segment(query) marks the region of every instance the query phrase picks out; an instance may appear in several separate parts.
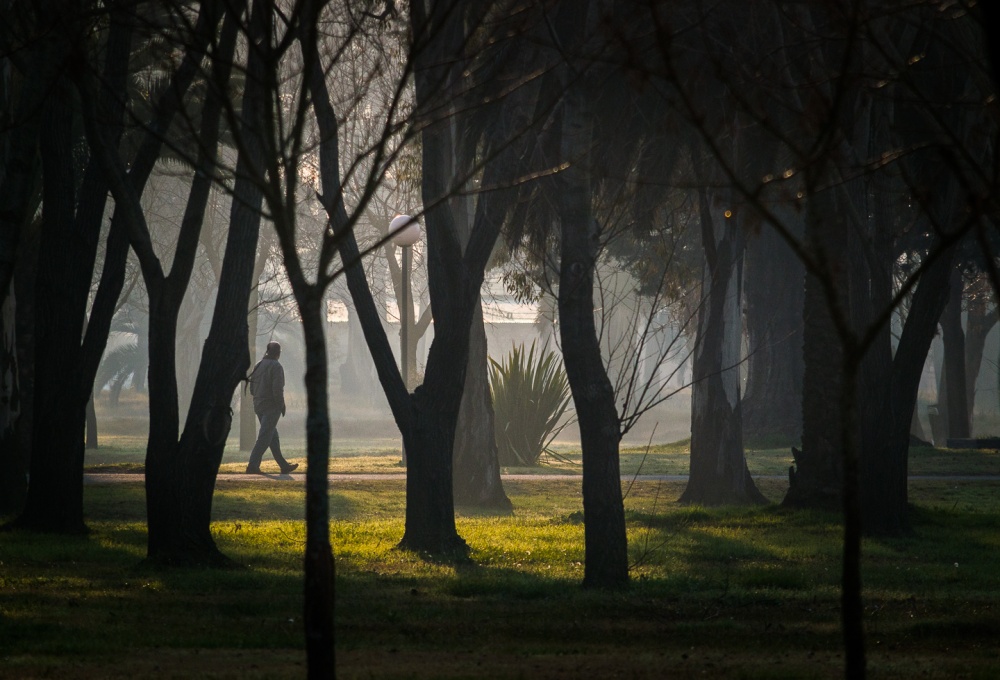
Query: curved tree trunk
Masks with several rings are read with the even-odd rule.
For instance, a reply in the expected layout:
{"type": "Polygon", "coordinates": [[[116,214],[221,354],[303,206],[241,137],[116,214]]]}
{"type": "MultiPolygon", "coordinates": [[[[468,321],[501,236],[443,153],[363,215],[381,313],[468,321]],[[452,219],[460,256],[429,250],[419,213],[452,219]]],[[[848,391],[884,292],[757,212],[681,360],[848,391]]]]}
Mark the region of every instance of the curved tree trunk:
{"type": "Polygon", "coordinates": [[[698,312],[698,326],[693,365],[691,445],[689,481],[680,499],[682,503],[713,505],[767,502],[750,477],[743,448],[739,366],[742,321],[740,313],[743,245],[736,217],[723,217],[720,211],[714,215],[707,196],[702,192],[700,209],[702,238],[705,257],[702,281],[702,303],[698,312]]]}
{"type": "Polygon", "coordinates": [[[487,342],[481,301],[476,306],[470,334],[468,367],[458,419],[454,448],[453,486],[456,503],[494,509],[508,513],[513,507],[505,492],[501,481],[497,447],[494,434],[494,413],[488,378],[487,357],[487,342]]]}
{"type": "MultiPolygon", "coordinates": [[[[561,158],[571,160],[569,166],[557,175],[556,201],[561,230],[558,306],[564,363],[580,427],[583,470],[583,497],[585,532],[585,587],[614,588],[627,585],[629,579],[626,530],[620,474],[619,447],[621,432],[614,391],[605,368],[595,322],[594,284],[598,247],[597,226],[593,216],[589,149],[592,143],[593,121],[588,105],[588,94],[583,84],[576,82],[567,86],[562,105],[561,158]]],[[[564,7],[560,22],[567,44],[578,45],[584,40],[588,12],[564,7]]]]}
{"type": "Polygon", "coordinates": [[[881,400],[867,405],[877,412],[877,421],[880,425],[868,439],[861,463],[861,501],[863,530],[870,535],[897,536],[906,534],[910,529],[907,476],[910,424],[924,364],[937,327],[937,321],[948,300],[950,289],[949,273],[953,266],[954,252],[954,247],[941,255],[937,261],[925,271],[915,291],[893,360],[891,373],[881,392],[881,400]]]}
{"type": "MultiPolygon", "coordinates": [[[[51,338],[35,344],[39,358],[35,395],[35,409],[33,445],[39,469],[32,471],[32,485],[38,492],[33,501],[31,489],[19,524],[30,528],[73,532],[82,530],[82,471],[86,404],[92,393],[94,378],[106,341],[115,304],[122,285],[128,245],[117,219],[113,218],[104,270],[84,337],[82,331],[98,238],[109,186],[105,154],[115,155],[122,126],[105,122],[121,120],[130,44],[133,6],[126,3],[113,12],[107,52],[107,68],[99,103],[89,71],[76,71],[78,92],[82,93],[86,81],[90,111],[84,116],[91,145],[91,157],[80,188],[80,201],[74,217],[71,208],[59,221],[69,218],[83,246],[79,250],[60,248],[69,254],[69,263],[60,262],[61,253],[49,257],[45,239],[54,233],[43,228],[42,254],[59,274],[37,287],[38,299],[57,300],[63,313],[54,313],[49,304],[36,323],[41,335],[51,338]],[[111,134],[104,134],[102,146],[95,147],[95,123],[108,128],[111,134]],[[51,383],[58,379],[62,403],[53,403],[51,383]],[[65,347],[55,347],[50,334],[57,328],[65,347]],[[53,296],[52,281],[63,280],[62,291],[53,296]],[[52,456],[59,459],[46,466],[44,458],[52,456]],[[61,415],[57,423],[47,422],[54,414],[61,415]],[[41,434],[52,429],[57,435],[41,434]]],[[[164,130],[178,107],[202,55],[187,54],[157,112],[159,128],[164,130]]],[[[149,134],[132,166],[131,181],[139,194],[158,155],[160,140],[149,134]]],[[[64,176],[73,163],[66,161],[62,170],[45,171],[45,182],[53,181],[63,195],[73,183],[64,176]]],[[[60,199],[55,196],[43,200],[50,209],[58,206],[60,199]]],[[[53,143],[65,136],[58,133],[42,137],[53,143]]],[[[206,27],[199,16],[199,29],[206,27]]],[[[208,40],[203,29],[199,37],[208,40]]]]}
{"type": "MultiPolygon", "coordinates": [[[[204,107],[199,169],[191,188],[170,276],[154,276],[146,283],[150,290],[150,350],[152,357],[150,377],[150,435],[146,459],[146,479],[148,532],[147,559],[156,563],[230,565],[230,561],[219,551],[210,532],[212,502],[216,478],[232,422],[231,399],[249,369],[247,311],[253,279],[263,197],[261,187],[253,179],[253,169],[262,167],[263,68],[259,51],[251,49],[242,112],[241,148],[238,158],[228,234],[212,322],[204,347],[183,433],[178,441],[179,420],[175,349],[178,314],[191,273],[210,192],[218,142],[221,107],[218,94],[209,96],[204,107]]],[[[212,75],[217,87],[224,88],[237,38],[238,16],[229,12],[224,23],[212,75]]],[[[251,37],[267,35],[270,10],[258,12],[259,4],[251,17],[251,37]]],[[[210,12],[211,25],[216,27],[219,16],[210,12]]],[[[146,278],[153,263],[143,262],[146,278]]]]}

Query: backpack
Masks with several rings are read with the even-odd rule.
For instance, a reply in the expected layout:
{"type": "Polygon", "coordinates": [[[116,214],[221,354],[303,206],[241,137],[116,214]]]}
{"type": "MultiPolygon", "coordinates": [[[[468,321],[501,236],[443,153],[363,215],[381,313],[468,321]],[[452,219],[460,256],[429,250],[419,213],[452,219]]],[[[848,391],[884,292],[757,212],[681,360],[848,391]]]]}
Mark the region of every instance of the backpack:
{"type": "Polygon", "coordinates": [[[249,386],[249,391],[252,396],[256,396],[256,393],[258,382],[254,380],[254,375],[260,366],[261,362],[258,362],[254,367],[247,379],[249,386]]]}

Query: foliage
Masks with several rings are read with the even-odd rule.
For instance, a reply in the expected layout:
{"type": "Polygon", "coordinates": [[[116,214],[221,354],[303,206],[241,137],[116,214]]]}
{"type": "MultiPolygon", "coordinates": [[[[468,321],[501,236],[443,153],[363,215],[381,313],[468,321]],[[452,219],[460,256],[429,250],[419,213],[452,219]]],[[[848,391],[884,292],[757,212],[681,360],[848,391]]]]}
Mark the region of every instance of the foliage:
{"type": "Polygon", "coordinates": [[[140,354],[138,343],[134,341],[125,341],[117,347],[105,353],[98,371],[95,383],[95,388],[98,392],[105,386],[109,387],[109,398],[113,406],[117,405],[119,397],[124,386],[128,383],[134,384],[141,377],[139,373],[144,367],[144,355],[140,354]]]}
{"type": "Polygon", "coordinates": [[[504,466],[519,465],[537,465],[542,453],[554,455],[549,446],[562,428],[559,423],[567,408],[571,397],[567,378],[557,355],[546,347],[536,348],[534,340],[526,353],[523,345],[515,346],[505,360],[498,362],[490,358],[489,375],[495,415],[495,434],[500,464],[504,466]]]}

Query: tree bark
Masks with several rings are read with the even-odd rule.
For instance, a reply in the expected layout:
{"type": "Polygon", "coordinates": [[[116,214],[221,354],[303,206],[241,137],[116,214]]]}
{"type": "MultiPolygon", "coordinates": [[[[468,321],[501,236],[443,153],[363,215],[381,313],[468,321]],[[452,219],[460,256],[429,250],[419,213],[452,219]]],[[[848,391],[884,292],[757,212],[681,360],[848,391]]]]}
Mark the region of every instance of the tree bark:
{"type": "Polygon", "coordinates": [[[494,509],[504,512],[510,512],[513,506],[506,495],[501,481],[497,447],[494,434],[494,414],[488,378],[487,341],[481,301],[476,306],[470,335],[468,369],[458,419],[454,449],[454,473],[453,485],[456,503],[494,509]]]}
{"type": "Polygon", "coordinates": [[[96,411],[95,408],[95,400],[93,394],[88,401],[86,407],[86,435],[85,450],[96,450],[99,446],[96,411]]]}
{"type": "MultiPolygon", "coordinates": [[[[557,175],[557,206],[561,236],[558,305],[564,364],[580,426],[583,468],[583,497],[585,532],[585,568],[583,586],[591,588],[619,588],[629,582],[626,529],[621,488],[619,455],[620,427],[614,392],[603,361],[595,320],[594,297],[594,276],[597,262],[598,234],[591,204],[592,197],[589,149],[593,140],[593,123],[585,87],[567,64],[563,81],[566,88],[562,104],[560,156],[570,164],[557,175]]],[[[563,43],[577,47],[584,42],[588,13],[567,7],[560,16],[563,43]]]]}
{"type": "Polygon", "coordinates": [[[25,466],[17,465],[19,456],[16,442],[17,422],[21,412],[22,393],[20,389],[16,341],[16,297],[12,291],[0,303],[0,364],[0,516],[19,511],[26,488],[25,466]]]}
{"type": "Polygon", "coordinates": [[[743,449],[739,365],[742,320],[740,312],[743,244],[736,215],[723,216],[721,209],[713,210],[706,193],[702,190],[700,212],[703,247],[705,254],[702,282],[702,303],[698,312],[698,323],[693,365],[690,471],[689,481],[680,499],[682,503],[710,505],[766,502],[751,478],[743,449]]]}
{"type": "MultiPolygon", "coordinates": [[[[175,352],[177,317],[192,268],[209,195],[219,133],[220,100],[228,78],[240,17],[227,11],[212,74],[216,91],[209,93],[204,108],[199,169],[191,188],[170,276],[164,278],[155,262],[143,261],[143,273],[150,291],[150,353],[157,358],[150,363],[150,436],[146,459],[146,479],[148,531],[147,560],[174,565],[201,564],[228,566],[232,563],[219,551],[210,533],[212,497],[226,439],[232,423],[231,398],[249,368],[247,312],[254,269],[263,193],[252,172],[262,167],[263,66],[260,50],[250,50],[240,129],[242,143],[237,163],[229,230],[211,326],[204,347],[191,401],[180,439],[175,352]]],[[[269,9],[263,10],[257,5],[250,20],[250,40],[268,35],[269,9]]],[[[219,16],[209,11],[209,25],[216,27],[219,16]]]]}
{"type": "MultiPolygon", "coordinates": [[[[782,504],[788,507],[809,508],[839,511],[842,507],[843,469],[842,465],[840,400],[843,365],[843,348],[821,278],[808,271],[805,277],[803,347],[804,367],[802,393],[803,397],[803,421],[802,450],[792,449],[795,464],[789,469],[789,487],[782,504]]],[[[846,291],[846,268],[844,264],[847,227],[832,221],[840,211],[829,197],[819,194],[812,197],[807,208],[806,241],[813,252],[822,253],[826,277],[832,278],[832,284],[837,291],[846,291]]]]}
{"type": "Polygon", "coordinates": [[[22,512],[27,495],[33,418],[34,354],[34,288],[40,237],[39,229],[33,229],[21,246],[21,250],[15,270],[11,298],[14,306],[13,333],[16,377],[11,379],[16,382],[18,399],[16,405],[12,402],[9,407],[16,408],[17,414],[10,437],[4,441],[0,451],[0,515],[13,515],[22,512]]]}
{"type": "MultiPolygon", "coordinates": [[[[269,258],[272,241],[271,237],[266,237],[260,240],[253,276],[253,289],[251,289],[248,313],[248,345],[250,364],[254,366],[257,360],[256,355],[260,297],[259,288],[260,277],[269,258]]],[[[255,444],[257,433],[257,423],[252,403],[245,386],[240,401],[240,451],[250,452],[255,444]]]]}
{"type": "Polygon", "coordinates": [[[44,107],[42,114],[46,134],[41,137],[43,192],[42,238],[36,287],[38,304],[36,316],[36,373],[30,483],[24,510],[16,522],[20,528],[63,533],[84,533],[86,529],[83,518],[83,436],[86,399],[79,394],[80,375],[78,359],[94,253],[67,245],[89,241],[84,226],[75,221],[73,188],[77,186],[74,168],[71,90],[68,81],[59,80],[44,107]]]}
{"type": "Polygon", "coordinates": [[[335,566],[329,535],[329,519],[328,480],[330,445],[330,426],[327,389],[328,383],[328,370],[325,337],[325,312],[323,291],[313,289],[313,294],[306,296],[300,291],[297,297],[302,318],[306,349],[306,374],[305,379],[308,415],[306,426],[307,447],[306,504],[306,527],[307,535],[304,564],[305,577],[304,588],[305,609],[304,618],[310,677],[333,677],[334,663],[334,602],[335,566]]]}
{"type": "Polygon", "coordinates": [[[971,424],[975,411],[976,387],[982,364],[987,337],[998,320],[998,310],[995,303],[991,310],[988,305],[990,297],[985,294],[980,293],[969,298],[967,304],[966,341],[965,345],[966,385],[966,398],[971,424]]]}
{"type": "Polygon", "coordinates": [[[862,526],[866,534],[885,536],[902,536],[910,531],[907,475],[910,425],[922,371],[941,313],[948,301],[952,282],[948,277],[954,261],[954,247],[940,256],[924,273],[915,291],[891,366],[891,372],[883,384],[880,399],[865,406],[875,410],[879,426],[868,438],[861,462],[861,492],[862,526]]]}
{"type": "MultiPolygon", "coordinates": [[[[244,452],[251,452],[256,441],[257,431],[257,425],[252,398],[249,394],[246,385],[241,392],[239,417],[240,421],[239,440],[239,451],[244,452]]],[[[257,360],[256,349],[258,326],[258,316],[259,292],[256,285],[250,295],[250,309],[248,313],[248,336],[247,340],[250,365],[255,365],[257,360]]]]}
{"type": "MultiPolygon", "coordinates": [[[[470,329],[468,363],[459,411],[453,452],[453,490],[458,503],[509,512],[513,506],[504,491],[500,474],[499,455],[494,433],[494,414],[489,382],[487,337],[483,315],[481,295],[477,295],[470,329]]],[[[453,175],[472,177],[477,160],[476,128],[467,114],[459,114],[450,126],[450,141],[453,175]]],[[[448,201],[458,234],[460,245],[464,249],[468,244],[475,217],[474,187],[471,181],[448,201]]]]}
{"type": "MultiPolygon", "coordinates": [[[[798,443],[802,432],[802,414],[803,344],[804,265],[771,227],[765,226],[759,234],[748,238],[745,257],[744,278],[745,313],[748,347],[746,391],[742,398],[743,430],[747,437],[776,438],[798,443]]],[[[784,217],[785,226],[794,225],[802,219],[795,211],[775,209],[784,217]]],[[[801,229],[792,229],[793,234],[801,233],[801,229]]]]}
{"type": "Polygon", "coordinates": [[[962,327],[962,306],[963,290],[961,269],[956,268],[952,275],[949,288],[950,296],[941,316],[940,323],[944,348],[945,379],[947,380],[947,430],[949,438],[968,438],[970,434],[969,410],[967,396],[965,354],[965,334],[962,327]]]}
{"type": "MultiPolygon", "coordinates": [[[[32,487],[30,493],[18,525],[42,530],[79,532],[84,529],[82,521],[82,470],[86,404],[93,390],[93,380],[106,342],[114,307],[122,285],[128,244],[121,226],[113,218],[104,268],[85,336],[82,331],[96,248],[108,190],[107,168],[101,152],[114,154],[122,126],[113,123],[101,147],[91,146],[91,157],[80,188],[80,201],[76,211],[63,209],[60,223],[68,217],[84,245],[78,252],[68,248],[46,260],[60,271],[44,283],[40,274],[37,292],[39,299],[53,300],[52,281],[61,278],[70,294],[57,293],[63,315],[46,308],[36,322],[40,336],[50,336],[56,327],[64,347],[57,348],[50,338],[36,344],[38,360],[34,417],[32,487]],[[50,385],[56,376],[60,383],[62,405],[54,404],[50,385]],[[42,460],[35,462],[53,455],[61,459],[49,466],[42,460]],[[53,429],[61,434],[54,436],[38,434],[53,429]],[[54,414],[61,415],[57,424],[49,423],[54,414]]],[[[100,121],[121,121],[129,55],[132,5],[125,3],[113,11],[107,52],[106,87],[100,90],[100,121]]],[[[201,55],[187,54],[172,83],[169,95],[161,99],[156,128],[165,130],[192,78],[201,55]]],[[[132,165],[133,182],[140,193],[159,151],[160,139],[147,140],[132,165]]],[[[46,183],[50,179],[63,195],[67,186],[74,186],[58,169],[50,174],[42,163],[46,183]]],[[[43,219],[42,254],[47,253],[46,238],[53,234],[45,228],[43,219]]],[[[51,208],[59,205],[59,198],[43,199],[51,208]]],[[[80,70],[74,75],[89,79],[92,73],[80,70]]],[[[99,114],[92,112],[85,122],[94,123],[99,114]]],[[[44,136],[50,144],[61,135],[44,136]]],[[[92,143],[97,136],[92,130],[87,134],[92,143]]],[[[68,160],[63,170],[73,168],[68,160]]],[[[204,29],[199,37],[207,40],[204,29]]],[[[205,28],[200,17],[198,27],[205,28]]]]}

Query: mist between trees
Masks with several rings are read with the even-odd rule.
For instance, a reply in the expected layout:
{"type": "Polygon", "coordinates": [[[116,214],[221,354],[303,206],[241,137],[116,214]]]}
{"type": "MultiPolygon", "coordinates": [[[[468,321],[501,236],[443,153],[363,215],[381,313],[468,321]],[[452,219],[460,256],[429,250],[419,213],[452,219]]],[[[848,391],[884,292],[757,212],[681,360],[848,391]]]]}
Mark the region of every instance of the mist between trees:
{"type": "Polygon", "coordinates": [[[332,672],[333,561],[329,543],[327,477],[331,433],[350,421],[391,419],[408,455],[405,548],[461,558],[469,548],[454,526],[455,501],[509,512],[497,457],[487,363],[511,349],[485,321],[502,306],[536,320],[516,331],[518,343],[538,338],[563,358],[582,448],[587,587],[623,587],[629,580],[617,447],[628,432],[650,432],[665,408],[690,414],[691,474],[682,502],[705,504],[764,502],[746,467],[744,437],[772,437],[793,448],[787,507],[840,509],[844,518],[843,620],[848,678],[865,676],[860,536],[907,533],[907,454],[913,429],[924,439],[969,439],[978,378],[997,307],[995,46],[985,40],[983,3],[499,2],[252,2],[240,3],[6,2],[0,32],[0,181],[3,311],[0,497],[16,528],[81,533],[85,436],[100,435],[93,402],[120,403],[123,388],[140,394],[149,416],[146,467],[149,561],[159,564],[227,564],[209,533],[215,478],[239,407],[239,439],[252,443],[254,422],[239,387],[266,340],[281,339],[304,421],[307,456],[306,636],[311,674],[332,672]],[[395,214],[411,214],[423,228],[409,287],[387,225],[395,214]],[[402,351],[395,337],[402,323],[411,331],[402,351]],[[401,350],[411,371],[396,368],[401,350]]]}

